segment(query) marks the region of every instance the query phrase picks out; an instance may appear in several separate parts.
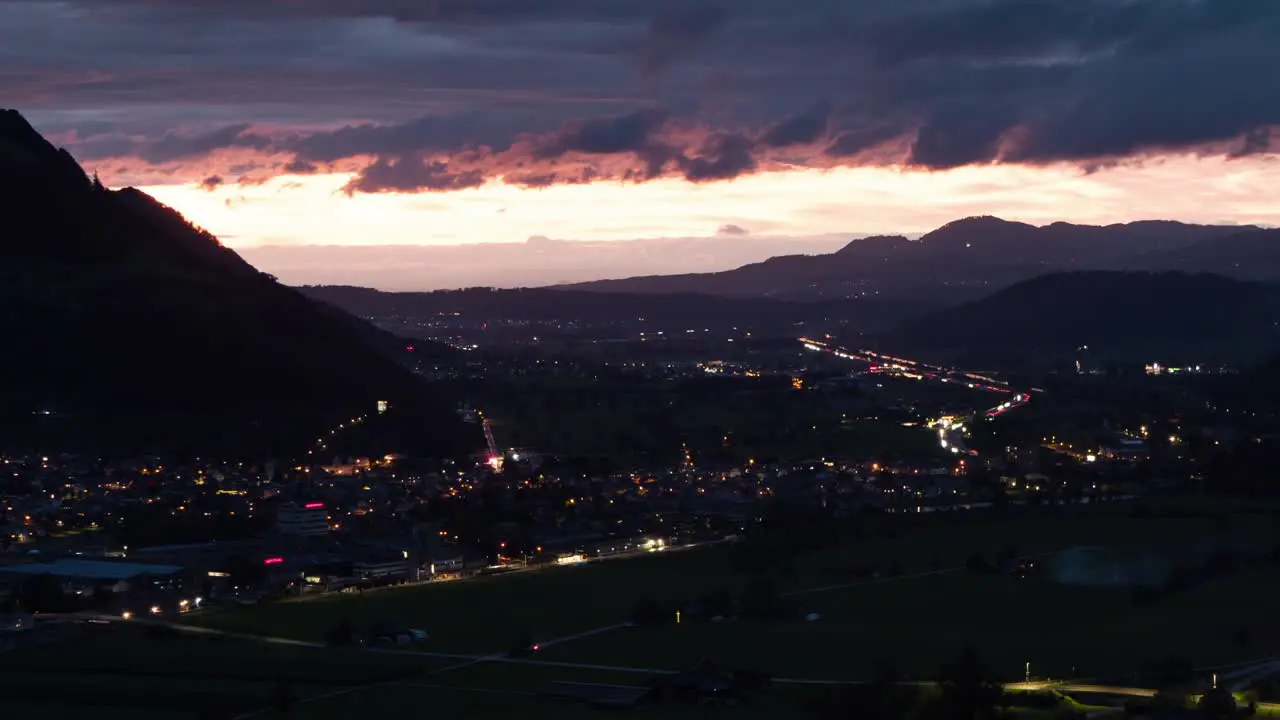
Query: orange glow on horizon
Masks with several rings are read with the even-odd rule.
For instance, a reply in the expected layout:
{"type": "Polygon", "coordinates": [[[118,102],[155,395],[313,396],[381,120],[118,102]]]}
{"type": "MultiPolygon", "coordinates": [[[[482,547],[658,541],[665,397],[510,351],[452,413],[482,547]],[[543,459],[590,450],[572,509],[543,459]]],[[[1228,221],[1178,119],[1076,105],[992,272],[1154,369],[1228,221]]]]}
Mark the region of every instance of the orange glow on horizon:
{"type": "Polygon", "coordinates": [[[258,186],[227,185],[210,192],[189,184],[142,187],[234,247],[273,245],[446,245],[482,242],[522,242],[535,234],[560,239],[604,241],[654,237],[710,237],[721,224],[744,225],[756,236],[812,236],[829,234],[924,232],[963,216],[988,215],[1040,224],[1061,220],[1097,224],[1150,219],[1280,225],[1280,210],[1267,191],[1280,181],[1280,165],[1268,158],[1230,159],[1183,155],[1086,173],[1074,167],[974,166],[939,172],[878,168],[799,169],[757,174],[726,182],[693,185],[673,178],[636,185],[611,182],[529,189],[498,183],[451,193],[346,195],[340,190],[353,175],[280,176],[258,186]]]}

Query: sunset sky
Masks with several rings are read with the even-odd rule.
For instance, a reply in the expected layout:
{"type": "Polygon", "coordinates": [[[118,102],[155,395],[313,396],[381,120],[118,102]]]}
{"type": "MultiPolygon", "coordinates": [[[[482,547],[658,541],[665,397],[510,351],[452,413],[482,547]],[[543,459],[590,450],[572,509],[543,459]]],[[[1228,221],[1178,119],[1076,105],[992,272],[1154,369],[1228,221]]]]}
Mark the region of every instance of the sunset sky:
{"type": "Polygon", "coordinates": [[[1278,225],[1280,95],[1272,85],[1280,67],[1280,3],[1262,0],[368,0],[0,0],[0,103],[16,108],[111,186],[136,185],[175,207],[287,283],[338,282],[400,288],[528,284],[727,267],[778,253],[821,251],[863,234],[923,232],[959,217],[985,213],[1022,221],[1107,223],[1152,218],[1278,225]]]}

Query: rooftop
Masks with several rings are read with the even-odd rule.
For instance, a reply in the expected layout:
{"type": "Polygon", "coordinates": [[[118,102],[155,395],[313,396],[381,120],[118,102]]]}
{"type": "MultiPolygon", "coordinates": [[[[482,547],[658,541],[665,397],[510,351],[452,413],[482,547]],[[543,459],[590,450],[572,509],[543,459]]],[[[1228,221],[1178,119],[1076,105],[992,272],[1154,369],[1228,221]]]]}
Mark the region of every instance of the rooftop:
{"type": "Polygon", "coordinates": [[[29,575],[47,574],[56,576],[110,580],[123,580],[145,575],[170,575],[183,571],[181,566],[114,562],[76,559],[60,559],[50,562],[17,564],[0,567],[0,572],[29,575]]]}

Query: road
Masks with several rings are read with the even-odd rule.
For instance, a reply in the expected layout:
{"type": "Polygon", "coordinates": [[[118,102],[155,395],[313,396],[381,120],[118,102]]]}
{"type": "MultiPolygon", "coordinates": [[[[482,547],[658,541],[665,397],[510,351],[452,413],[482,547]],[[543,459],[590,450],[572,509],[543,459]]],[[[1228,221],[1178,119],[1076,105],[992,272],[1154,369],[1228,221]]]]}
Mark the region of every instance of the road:
{"type": "MultiPolygon", "coordinates": [[[[730,537],[721,539],[666,546],[658,549],[641,549],[619,552],[593,558],[584,557],[581,561],[567,565],[552,563],[545,563],[523,566],[508,566],[500,573],[473,575],[447,580],[437,579],[405,582],[401,584],[365,589],[363,593],[373,593],[392,592],[406,588],[445,583],[465,582],[480,579],[523,573],[539,572],[610,561],[630,559],[646,556],[653,552],[680,552],[710,547],[730,542],[730,537]]],[[[330,591],[300,596],[294,602],[304,602],[331,599],[333,594],[340,591],[330,591]]]]}
{"type": "Polygon", "coordinates": [[[935,365],[919,361],[885,354],[870,350],[851,350],[816,339],[802,337],[798,340],[807,348],[814,351],[827,352],[843,359],[859,361],[867,363],[872,373],[919,380],[929,379],[951,384],[962,385],[970,389],[1007,394],[1017,392],[1005,382],[992,377],[969,371],[935,365]]]}
{"type": "MultiPolygon", "coordinates": [[[[488,663],[535,666],[645,675],[676,674],[678,670],[659,668],[541,660],[530,657],[512,657],[504,653],[479,654],[434,652],[411,648],[383,647],[364,647],[363,651],[370,653],[413,656],[458,661],[453,664],[423,673],[424,677],[488,663]]],[[[117,616],[78,613],[58,616],[42,615],[41,619],[52,617],[114,623],[144,624],[167,627],[183,632],[307,648],[325,648],[325,644],[278,637],[224,631],[158,619],[142,618],[126,620],[117,616]]],[[[1055,690],[1065,693],[1082,693],[1123,697],[1148,698],[1156,696],[1156,689],[1064,681],[1039,680],[1003,683],[1006,691],[1040,691],[1055,690]]],[[[1221,677],[1254,678],[1265,671],[1268,675],[1280,669],[1280,659],[1270,658],[1235,667],[1235,672],[1223,673],[1221,677]]],[[[960,567],[836,586],[817,587],[791,593],[792,595],[924,577],[958,571],[960,567]]],[[[629,627],[631,623],[618,623],[538,643],[540,649],[629,627]]],[[[778,677],[773,682],[786,685],[860,685],[870,681],[857,679],[846,680],[778,677]]],[[[336,690],[301,700],[310,703],[382,686],[398,684],[402,680],[391,680],[336,690]]],[[[1269,713],[1280,713],[1280,703],[1259,703],[1258,708],[1269,713]]],[[[266,715],[270,707],[236,716],[238,720],[266,715]]],[[[931,686],[937,683],[929,681],[911,681],[903,684],[918,686],[931,686]]]]}
{"type": "MultiPolygon", "coordinates": [[[[966,386],[970,389],[1003,394],[1009,398],[984,411],[981,416],[988,421],[1029,404],[1033,391],[1017,391],[1007,383],[994,377],[968,371],[935,365],[905,358],[887,355],[869,350],[851,350],[819,340],[803,337],[798,340],[807,348],[813,351],[829,353],[839,358],[867,363],[869,372],[923,381],[929,380],[966,386]]],[[[939,443],[941,448],[957,455],[978,455],[976,451],[969,449],[965,443],[965,426],[959,422],[938,424],[939,443]]]]}

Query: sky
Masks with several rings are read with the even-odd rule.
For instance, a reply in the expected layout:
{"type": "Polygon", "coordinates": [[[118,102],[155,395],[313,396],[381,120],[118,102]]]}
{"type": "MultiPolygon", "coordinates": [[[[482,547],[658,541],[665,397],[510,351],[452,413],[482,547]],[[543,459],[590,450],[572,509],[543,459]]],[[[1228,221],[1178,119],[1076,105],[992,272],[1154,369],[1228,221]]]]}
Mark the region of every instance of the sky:
{"type": "Polygon", "coordinates": [[[110,186],[136,185],[176,208],[262,268],[291,283],[347,283],[398,289],[534,284],[725,268],[786,252],[822,252],[869,233],[921,233],[962,216],[989,214],[1020,221],[1106,223],[1159,218],[1195,222],[1279,225],[1280,96],[1270,84],[1280,71],[1280,3],[1271,0],[120,0],[0,0],[0,102],[18,109],[110,186]]]}

